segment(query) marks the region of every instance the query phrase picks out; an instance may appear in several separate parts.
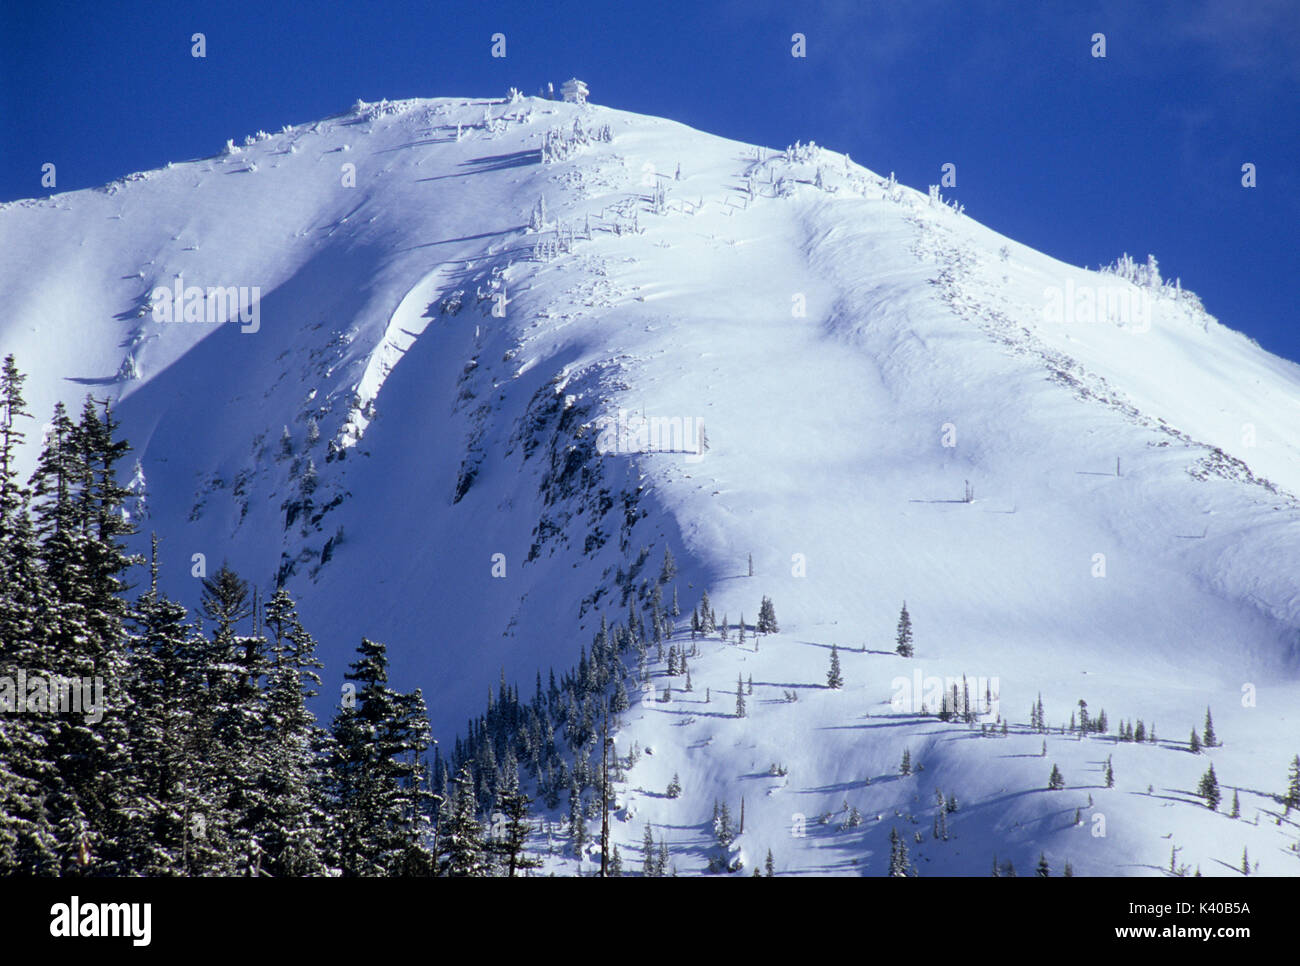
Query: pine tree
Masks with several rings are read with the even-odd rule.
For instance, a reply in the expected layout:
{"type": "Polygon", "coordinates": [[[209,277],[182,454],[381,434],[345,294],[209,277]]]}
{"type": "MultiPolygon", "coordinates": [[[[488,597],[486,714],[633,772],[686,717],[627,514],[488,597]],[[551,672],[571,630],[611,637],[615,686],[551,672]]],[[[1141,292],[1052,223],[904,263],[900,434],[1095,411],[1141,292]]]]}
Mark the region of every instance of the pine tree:
{"type": "Polygon", "coordinates": [[[1036,869],[1036,877],[1050,877],[1050,867],[1044,853],[1040,852],[1040,857],[1036,869]]]}
{"type": "Polygon", "coordinates": [[[903,657],[912,657],[914,653],[912,627],[907,608],[904,601],[899,618],[896,639],[896,652],[903,657]]]}
{"type": "MultiPolygon", "coordinates": [[[[396,875],[421,875],[429,873],[432,857],[425,818],[431,800],[421,762],[431,740],[422,693],[399,694],[388,687],[388,660],[384,644],[364,639],[345,679],[357,685],[354,701],[346,701],[334,718],[329,757],[336,831],[332,847],[336,864],[345,876],[396,875]]],[[[451,801],[444,801],[439,831],[445,874],[478,875],[486,860],[477,819],[479,808],[473,775],[466,764],[458,773],[451,801]],[[456,843],[446,837],[453,833],[464,840],[456,843]]]]}
{"type": "Polygon", "coordinates": [[[1294,757],[1289,769],[1287,790],[1284,800],[1287,813],[1294,808],[1300,808],[1300,753],[1294,757]]]}
{"type": "Polygon", "coordinates": [[[763,596],[760,605],[760,609],[756,629],[757,634],[779,633],[779,627],[774,610],[774,606],[770,598],[763,596]]]}
{"type": "Polygon", "coordinates": [[[729,807],[726,802],[722,802],[718,810],[714,824],[714,831],[718,844],[724,848],[729,848],[736,836],[736,832],[733,826],[729,807]]]}
{"type": "Polygon", "coordinates": [[[1198,788],[1198,794],[1205,800],[1207,807],[1215,812],[1222,797],[1212,763],[1205,774],[1201,779],[1198,788]]]}
{"type": "Polygon", "coordinates": [[[1189,750],[1194,754],[1199,754],[1201,750],[1201,741],[1195,729],[1191,731],[1189,742],[1189,750]]]}
{"type": "Polygon", "coordinates": [[[201,707],[206,703],[201,662],[196,660],[203,652],[203,639],[189,623],[186,608],[158,593],[157,536],[153,537],[149,588],[132,609],[127,651],[133,703],[125,711],[130,757],[133,762],[131,796],[135,804],[133,820],[124,834],[132,873],[154,876],[199,874],[220,863],[218,857],[207,853],[213,843],[206,841],[207,808],[201,797],[201,759],[198,739],[201,707]]]}
{"type": "MultiPolygon", "coordinates": [[[[482,828],[476,816],[476,800],[471,772],[467,764],[462,766],[456,777],[454,790],[444,804],[444,811],[438,827],[440,874],[449,877],[483,877],[490,874],[487,846],[483,840],[482,828]]],[[[384,874],[378,867],[375,874],[384,874]]]]}
{"type": "Polygon", "coordinates": [[[664,555],[659,578],[659,584],[666,584],[672,581],[676,576],[677,570],[673,556],[669,547],[665,546],[664,555]]]}
{"type": "Polygon", "coordinates": [[[643,875],[647,877],[656,877],[660,875],[655,845],[650,827],[647,825],[644,832],[643,843],[643,875]]]}
{"type": "Polygon", "coordinates": [[[702,592],[700,604],[700,621],[701,633],[706,635],[712,633],[716,630],[716,623],[713,616],[713,612],[711,607],[707,590],[702,592]]]}
{"type": "Polygon", "coordinates": [[[1206,748],[1212,748],[1218,746],[1218,741],[1214,730],[1210,708],[1207,705],[1203,735],[1203,743],[1206,748]]]}
{"type": "Polygon", "coordinates": [[[1112,761],[1112,756],[1108,755],[1105,766],[1105,784],[1107,788],[1113,788],[1115,783],[1112,761]]]}
{"type": "MultiPolygon", "coordinates": [[[[16,451],[25,436],[16,420],[30,417],[21,389],[26,377],[18,370],[13,355],[7,355],[0,370],[0,674],[12,677],[18,668],[47,667],[45,615],[52,609],[52,595],[39,560],[39,550],[29,514],[29,492],[17,481],[16,451]]],[[[46,795],[55,767],[48,756],[45,735],[48,725],[33,715],[0,713],[0,876],[19,872],[45,876],[57,874],[60,866],[59,848],[46,806],[46,795]]]]}
{"type": "Polygon", "coordinates": [[[909,863],[908,852],[906,844],[895,828],[891,828],[890,839],[890,855],[887,876],[892,877],[906,877],[910,874],[908,867],[909,863]]]}
{"type": "Polygon", "coordinates": [[[900,765],[900,774],[904,776],[910,775],[912,770],[910,750],[905,748],[902,757],[900,765]]]}
{"type": "Polygon", "coordinates": [[[1238,791],[1234,788],[1230,817],[1235,819],[1240,817],[1240,805],[1238,791]]]}
{"type": "Polygon", "coordinates": [[[224,562],[216,575],[202,581],[201,611],[215,626],[202,654],[203,672],[207,683],[206,702],[200,713],[203,810],[207,816],[205,834],[214,850],[222,856],[217,870],[224,874],[242,875],[259,866],[261,847],[256,831],[269,817],[260,782],[268,770],[266,736],[263,725],[266,715],[266,694],[262,683],[271,670],[265,639],[257,634],[240,634],[237,626],[254,614],[248,583],[224,562]]]}
{"type": "Polygon", "coordinates": [[[735,716],[743,719],[746,715],[746,705],[744,699],[744,685],[739,673],[738,676],[736,698],[736,707],[735,716]]]}
{"type": "Polygon", "coordinates": [[[671,799],[677,799],[681,794],[682,790],[678,774],[675,772],[666,790],[667,797],[671,799]]]}
{"type": "Polygon", "coordinates": [[[308,707],[321,685],[315,640],[302,625],[288,590],[280,588],[265,607],[265,625],[270,638],[271,666],[264,708],[263,767],[257,779],[258,794],[266,805],[259,812],[254,834],[265,855],[264,868],[273,877],[321,875],[326,870],[325,813],[325,778],[319,753],[326,736],[308,707]]]}
{"type": "MultiPolygon", "coordinates": [[[[541,867],[542,862],[526,853],[527,838],[530,830],[528,807],[533,801],[519,790],[517,774],[513,783],[499,793],[497,804],[504,819],[503,835],[488,845],[488,850],[498,858],[507,877],[516,877],[522,872],[541,867]]],[[[615,847],[612,860],[620,869],[612,874],[621,875],[621,864],[615,847]]]]}
{"type": "Polygon", "coordinates": [[[1053,764],[1051,773],[1049,777],[1048,790],[1059,790],[1065,787],[1064,779],[1056,764],[1053,764]]]}
{"type": "Polygon", "coordinates": [[[121,540],[135,531],[122,507],[127,491],[116,482],[116,467],[130,447],[116,436],[118,426],[108,405],[86,398],[79,424],[73,424],[59,403],[33,478],[35,528],[49,602],[41,620],[41,669],[51,678],[97,680],[104,688],[104,706],[96,709],[101,719],[93,723],[90,715],[58,714],[33,722],[50,768],[43,781],[47,822],[53,827],[62,871],[83,874],[125,874],[131,862],[123,852],[132,820],[129,745],[125,715],[128,666],[124,576],[137,559],[127,554],[121,540]]]}
{"type": "Polygon", "coordinates": [[[775,877],[774,859],[770,847],[767,851],[765,862],[765,869],[764,869],[766,877],[775,877]]]}
{"type": "Polygon", "coordinates": [[[831,689],[840,689],[844,683],[841,671],[840,662],[836,645],[833,644],[830,659],[830,665],[827,676],[827,686],[831,689]]]}
{"type": "MultiPolygon", "coordinates": [[[[18,422],[20,418],[31,419],[22,390],[26,376],[17,369],[14,356],[10,354],[6,356],[0,369],[0,562],[7,565],[0,573],[6,576],[6,590],[14,561],[11,555],[18,549],[13,545],[19,530],[27,527],[27,490],[17,483],[16,452],[26,437],[18,422]]],[[[10,624],[0,625],[4,631],[11,631],[10,624]]]]}
{"type": "Polygon", "coordinates": [[[569,825],[571,845],[573,854],[581,858],[587,839],[587,831],[582,796],[582,791],[576,779],[570,783],[569,794],[569,825]]]}

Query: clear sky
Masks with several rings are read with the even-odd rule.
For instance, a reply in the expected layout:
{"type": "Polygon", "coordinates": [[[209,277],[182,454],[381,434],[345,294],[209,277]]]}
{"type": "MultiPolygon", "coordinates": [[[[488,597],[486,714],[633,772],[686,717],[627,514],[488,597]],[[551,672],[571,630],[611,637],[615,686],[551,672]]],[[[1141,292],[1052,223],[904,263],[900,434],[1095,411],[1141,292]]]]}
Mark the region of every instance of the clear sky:
{"type": "Polygon", "coordinates": [[[7,2],[0,4],[0,201],[43,195],[41,165],[54,162],[60,191],[99,185],[131,172],[216,153],[227,139],[334,114],[356,101],[425,96],[501,96],[513,85],[528,93],[576,74],[589,84],[593,102],[674,119],[711,132],[776,147],[810,139],[921,190],[939,181],[941,164],[957,165],[956,196],[971,217],[1068,262],[1094,267],[1121,254],[1156,254],[1165,276],[1179,276],[1222,321],[1290,359],[1300,360],[1300,326],[1290,291],[1300,273],[1300,8],[1298,0],[1071,0],[848,2],[528,2],[241,2],[7,2]],[[506,34],[506,58],[491,57],[491,36],[506,34]],[[795,31],[806,35],[806,58],[790,56],[795,31]],[[1256,165],[1258,186],[1242,187],[1242,164],[1256,165]],[[205,34],[206,58],[191,57],[191,36],[205,34]],[[1091,56],[1095,32],[1106,37],[1106,58],[1091,56]]]}

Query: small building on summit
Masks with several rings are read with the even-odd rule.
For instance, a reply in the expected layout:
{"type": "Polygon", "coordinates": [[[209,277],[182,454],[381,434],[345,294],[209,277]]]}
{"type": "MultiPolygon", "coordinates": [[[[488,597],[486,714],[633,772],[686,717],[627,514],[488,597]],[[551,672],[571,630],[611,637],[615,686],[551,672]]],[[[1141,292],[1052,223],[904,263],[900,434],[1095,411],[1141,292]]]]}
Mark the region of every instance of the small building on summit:
{"type": "Polygon", "coordinates": [[[561,92],[564,101],[570,103],[585,104],[589,93],[587,86],[584,82],[576,78],[571,78],[562,85],[561,92]]]}

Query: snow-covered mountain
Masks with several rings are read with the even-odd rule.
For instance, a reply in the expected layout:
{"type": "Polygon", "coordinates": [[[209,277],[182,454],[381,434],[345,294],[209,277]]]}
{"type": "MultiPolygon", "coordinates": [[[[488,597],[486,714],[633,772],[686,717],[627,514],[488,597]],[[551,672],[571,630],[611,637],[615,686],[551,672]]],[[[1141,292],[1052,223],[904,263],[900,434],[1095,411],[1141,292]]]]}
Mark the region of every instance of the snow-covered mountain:
{"type": "Polygon", "coordinates": [[[448,743],[504,675],[531,694],[535,671],[571,668],[601,619],[626,615],[623,587],[654,580],[666,547],[676,557],[679,641],[704,590],[733,633],[700,641],[689,694],[656,663],[656,695],[671,682],[673,700],[634,703],[616,742],[645,750],[620,793],[614,833],[627,862],[650,824],[683,874],[707,867],[715,800],[746,816],[734,849],[751,869],[769,850],[782,873],[884,874],[892,828],[904,836],[920,874],[987,874],[995,855],[1028,873],[1040,854],[1083,875],[1155,874],[1175,863],[1206,874],[1238,874],[1243,848],[1264,875],[1300,874],[1300,825],[1275,801],[1300,742],[1300,433],[1300,369],[1220,324],[1151,261],[1102,273],[1071,267],[996,234],[939,197],[903,187],[815,144],[759,149],[655,118],[547,99],[447,99],[371,104],[96,189],[0,206],[0,348],[29,373],[29,407],[46,420],[56,400],[111,396],[138,457],[136,522],[161,536],[165,585],[193,603],[199,566],[227,561],[266,590],[284,580],[322,644],[329,691],[363,635],[388,642],[398,683],[424,688],[436,735],[448,743]],[[971,726],[913,713],[902,683],[962,676],[995,706],[971,726]],[[1110,736],[1061,734],[1082,701],[1108,716],[1110,736]],[[1185,745],[1211,706],[1221,746],[1193,756],[1185,745]],[[1226,801],[1214,814],[1194,794],[1212,760],[1226,801]],[[915,657],[893,654],[903,600],[915,627],[915,657]],[[1157,728],[1158,744],[1114,741],[1120,719],[1157,728]],[[781,632],[754,638],[761,597],[772,598],[781,632]],[[937,790],[960,804],[936,839],[937,790]],[[1041,693],[1050,735],[1029,731],[1030,710],[1041,693]],[[745,717],[735,716],[737,676],[754,682],[745,717]],[[837,645],[845,687],[826,687],[831,645],[837,645]],[[205,304],[187,289],[230,289],[205,304]],[[1067,787],[1046,790],[1055,763],[1067,787]]]}

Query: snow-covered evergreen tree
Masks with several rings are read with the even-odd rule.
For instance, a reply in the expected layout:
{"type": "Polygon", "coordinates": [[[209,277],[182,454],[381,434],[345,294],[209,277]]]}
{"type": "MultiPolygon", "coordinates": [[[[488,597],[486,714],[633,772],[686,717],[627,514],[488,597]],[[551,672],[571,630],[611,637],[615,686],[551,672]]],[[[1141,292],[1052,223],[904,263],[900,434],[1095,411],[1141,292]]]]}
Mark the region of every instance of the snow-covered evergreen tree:
{"type": "Polygon", "coordinates": [[[827,686],[831,689],[840,689],[844,683],[841,671],[840,662],[836,645],[833,644],[830,657],[830,664],[827,676],[827,686]]]}
{"type": "Polygon", "coordinates": [[[1198,795],[1204,799],[1207,807],[1216,812],[1221,799],[1221,794],[1212,763],[1198,784],[1198,795]]]}
{"type": "Polygon", "coordinates": [[[912,657],[914,652],[912,627],[909,613],[904,601],[899,618],[896,637],[896,652],[903,657],[912,657]]]}

